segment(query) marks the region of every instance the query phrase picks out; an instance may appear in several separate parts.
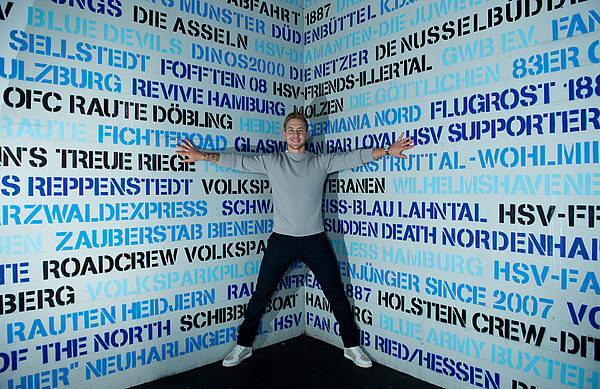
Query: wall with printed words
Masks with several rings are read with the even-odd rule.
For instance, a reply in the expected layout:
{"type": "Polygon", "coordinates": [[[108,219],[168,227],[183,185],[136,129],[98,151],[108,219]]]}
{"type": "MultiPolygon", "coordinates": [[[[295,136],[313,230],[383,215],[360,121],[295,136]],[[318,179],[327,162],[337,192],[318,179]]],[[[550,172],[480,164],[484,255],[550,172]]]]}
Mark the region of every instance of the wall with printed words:
{"type": "MultiPolygon", "coordinates": [[[[378,362],[443,387],[528,388],[599,388],[600,367],[600,285],[598,276],[600,211],[599,131],[600,127],[600,5],[598,1],[558,0],[364,0],[305,0],[304,51],[305,112],[310,116],[315,149],[326,152],[382,146],[398,138],[402,132],[414,138],[416,146],[404,161],[389,157],[330,178],[325,186],[325,225],[340,260],[340,268],[361,329],[365,350],[378,362]]],[[[306,332],[339,345],[334,322],[320,291],[306,285],[306,332]]]]}
{"type": "MultiPolygon", "coordinates": [[[[74,387],[127,387],[220,360],[234,345],[272,225],[270,185],[266,177],[226,171],[208,163],[184,164],[174,152],[176,143],[186,138],[208,151],[271,152],[283,149],[282,117],[304,102],[299,96],[275,96],[274,91],[300,87],[302,8],[282,1],[253,3],[180,0],[135,1],[107,0],[46,0],[42,1],[0,1],[1,50],[0,61],[0,345],[0,387],[12,389],[74,387]],[[285,52],[273,50],[285,44],[285,52]]],[[[303,333],[303,283],[306,272],[300,264],[286,274],[262,321],[257,348],[303,333]]]]}
{"type": "MultiPolygon", "coordinates": [[[[238,173],[206,163],[184,164],[174,152],[179,141],[187,138],[203,150],[255,153],[283,152],[282,120],[292,110],[302,110],[309,118],[312,139],[308,149],[318,154],[389,145],[403,133],[414,138],[416,146],[403,160],[390,157],[330,176],[324,186],[324,225],[339,260],[345,291],[354,309],[365,351],[377,362],[443,387],[527,388],[570,387],[597,389],[600,385],[600,284],[598,277],[600,206],[600,139],[600,8],[595,0],[177,0],[1,0],[0,5],[0,285],[0,386],[12,389],[79,387],[128,387],[220,360],[233,346],[273,223],[270,184],[265,176],[238,173]]],[[[341,347],[337,325],[316,280],[300,262],[286,273],[263,318],[255,348],[305,333],[341,347]]]]}

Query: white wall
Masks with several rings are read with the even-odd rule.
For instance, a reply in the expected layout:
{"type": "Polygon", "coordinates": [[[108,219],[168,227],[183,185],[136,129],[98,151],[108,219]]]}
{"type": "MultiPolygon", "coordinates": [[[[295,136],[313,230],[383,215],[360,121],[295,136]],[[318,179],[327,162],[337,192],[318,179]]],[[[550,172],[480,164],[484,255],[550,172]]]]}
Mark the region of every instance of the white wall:
{"type": "MultiPolygon", "coordinates": [[[[270,188],[266,177],[227,172],[203,162],[187,167],[173,157],[177,141],[187,137],[204,149],[242,151],[247,143],[255,147],[281,141],[282,118],[303,100],[273,94],[274,84],[303,85],[290,74],[292,66],[298,69],[302,46],[285,41],[279,27],[285,25],[301,36],[301,9],[275,1],[264,12],[213,1],[62,1],[2,1],[0,79],[2,83],[0,183],[0,387],[127,387],[219,360],[234,346],[236,331],[253,288],[266,240],[272,227],[270,188]],[[286,46],[281,58],[275,48],[286,46]]],[[[303,332],[303,293],[294,281],[306,271],[302,267],[291,271],[264,320],[257,347],[283,340],[303,332]]]]}
{"type": "MultiPolygon", "coordinates": [[[[352,172],[343,172],[329,182],[334,186],[344,179],[346,190],[330,190],[325,197],[330,211],[324,216],[340,259],[345,281],[352,284],[366,351],[378,362],[444,387],[540,388],[557,387],[598,388],[599,378],[598,332],[600,321],[598,270],[599,121],[599,13],[597,1],[306,1],[305,63],[307,103],[323,109],[306,110],[325,145],[336,149],[380,145],[404,132],[415,138],[417,145],[400,164],[388,158],[352,172]],[[347,187],[358,180],[385,181],[382,190],[347,187]]],[[[339,345],[340,339],[326,327],[333,317],[319,308],[321,293],[309,287],[307,291],[307,332],[314,336],[339,345]]]]}
{"type": "MultiPolygon", "coordinates": [[[[598,103],[599,13],[596,2],[540,1],[541,10],[534,1],[309,1],[203,2],[164,0],[132,1],[36,1],[2,2],[1,122],[0,185],[0,378],[2,387],[129,386],[220,360],[232,346],[242,307],[248,300],[270,226],[270,196],[265,177],[229,172],[201,162],[187,169],[171,158],[177,139],[188,137],[205,149],[269,153],[282,146],[281,123],[285,114],[304,104],[314,136],[312,150],[329,152],[381,145],[407,131],[419,144],[402,163],[386,158],[358,170],[339,173],[328,181],[324,202],[326,223],[362,331],[366,351],[378,362],[444,387],[598,387],[598,337],[600,309],[593,299],[600,291],[596,268],[598,253],[598,103]],[[482,131],[471,138],[471,129],[503,126],[502,132],[482,131]],[[187,119],[163,116],[171,107],[187,119]],[[206,323],[206,315],[217,313],[217,323],[206,323]],[[260,107],[233,103],[248,98],[260,107]],[[524,10],[519,19],[510,22],[518,6],[524,10]],[[222,64],[206,58],[222,52],[222,64]],[[107,267],[116,257],[123,268],[107,267]],[[473,106],[463,114],[464,99],[473,106]]],[[[304,332],[341,346],[334,320],[313,280],[300,265],[286,276],[255,344],[257,348],[304,332]]]]}

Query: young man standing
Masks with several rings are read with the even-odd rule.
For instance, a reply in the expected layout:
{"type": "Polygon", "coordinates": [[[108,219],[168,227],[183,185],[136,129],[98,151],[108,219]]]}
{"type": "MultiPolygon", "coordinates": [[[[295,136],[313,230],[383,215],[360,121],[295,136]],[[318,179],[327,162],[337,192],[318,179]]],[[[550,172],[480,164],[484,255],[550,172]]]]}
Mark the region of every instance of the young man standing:
{"type": "Polygon", "coordinates": [[[209,161],[223,167],[245,172],[266,174],[271,184],[274,208],[273,219],[273,230],[266,247],[255,290],[248,304],[244,320],[239,329],[237,344],[222,362],[225,367],[234,366],[252,355],[252,344],[258,330],[260,320],[268,302],[275,291],[280,280],[291,263],[298,259],[302,260],[310,269],[321,286],[324,294],[331,306],[339,327],[344,347],[344,355],[360,367],[370,367],[373,363],[360,347],[360,332],[356,323],[349,303],[344,293],[337,261],[323,228],[321,207],[324,182],[328,174],[345,169],[357,167],[388,155],[404,159],[403,151],[415,147],[410,137],[404,139],[404,132],[395,143],[382,148],[357,150],[344,153],[315,155],[306,151],[306,142],[310,135],[306,118],[301,113],[293,112],[285,118],[283,134],[287,145],[287,152],[249,156],[227,153],[210,153],[198,151],[188,139],[179,144],[177,153],[185,157],[184,162],[209,161]]]}

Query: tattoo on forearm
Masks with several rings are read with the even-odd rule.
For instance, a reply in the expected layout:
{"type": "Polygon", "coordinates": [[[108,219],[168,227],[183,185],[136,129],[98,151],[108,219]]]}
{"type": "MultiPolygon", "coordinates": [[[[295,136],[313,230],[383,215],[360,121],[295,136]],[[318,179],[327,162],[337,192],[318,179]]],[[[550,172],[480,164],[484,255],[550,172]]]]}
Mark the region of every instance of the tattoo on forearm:
{"type": "Polygon", "coordinates": [[[216,153],[207,153],[205,152],[203,156],[203,159],[206,161],[213,163],[218,163],[220,158],[220,154],[216,153]]]}

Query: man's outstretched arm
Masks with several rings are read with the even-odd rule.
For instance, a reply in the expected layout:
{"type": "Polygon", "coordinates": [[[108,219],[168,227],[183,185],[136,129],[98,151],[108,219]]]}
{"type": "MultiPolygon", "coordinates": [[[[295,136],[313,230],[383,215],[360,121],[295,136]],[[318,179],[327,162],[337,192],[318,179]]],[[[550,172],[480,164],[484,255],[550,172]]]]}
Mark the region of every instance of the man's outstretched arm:
{"type": "Polygon", "coordinates": [[[402,133],[396,142],[389,146],[388,154],[386,154],[385,148],[377,148],[372,150],[372,154],[375,161],[376,160],[387,155],[391,155],[400,158],[406,159],[408,157],[402,153],[404,152],[402,151],[410,149],[414,147],[414,143],[411,137],[404,138],[404,131],[402,133]]]}
{"type": "Polygon", "coordinates": [[[188,163],[192,163],[198,161],[207,161],[224,168],[228,168],[243,172],[265,174],[267,173],[267,167],[265,164],[265,155],[271,154],[258,154],[250,156],[233,153],[205,152],[197,149],[192,142],[186,139],[176,145],[179,150],[174,151],[179,155],[185,157],[181,162],[188,163]]]}
{"type": "Polygon", "coordinates": [[[189,140],[185,139],[175,146],[180,150],[175,151],[175,153],[186,158],[181,161],[187,163],[192,163],[198,161],[206,161],[218,164],[220,160],[220,153],[209,153],[198,150],[189,140]]]}

